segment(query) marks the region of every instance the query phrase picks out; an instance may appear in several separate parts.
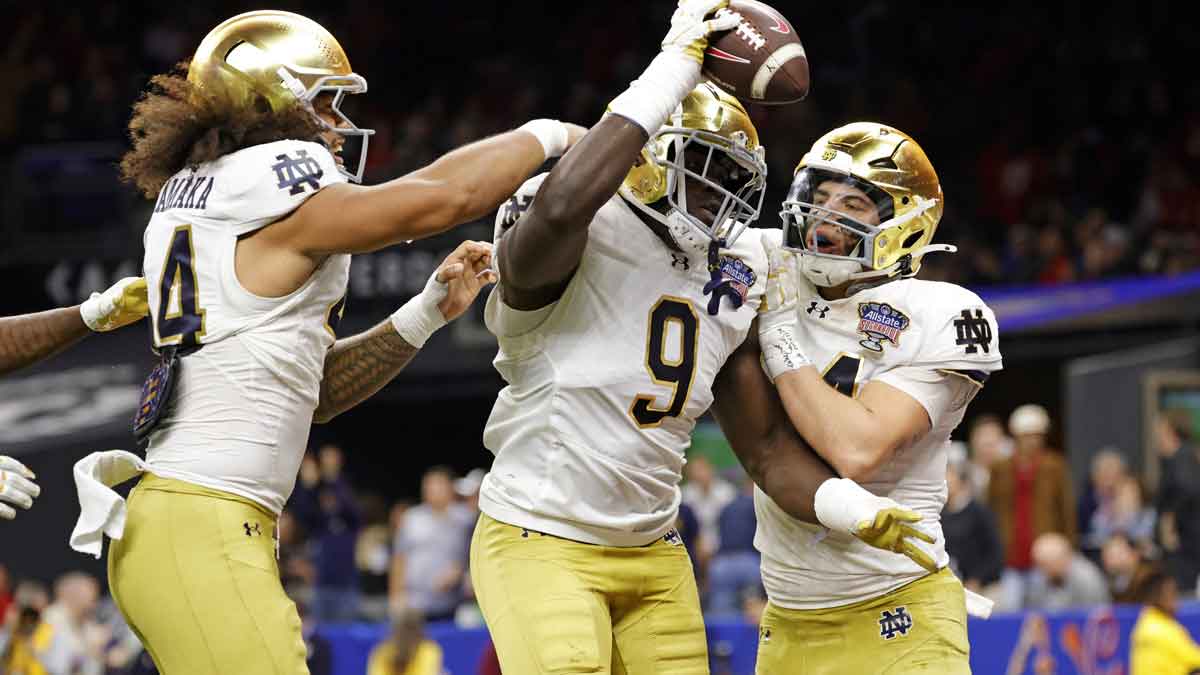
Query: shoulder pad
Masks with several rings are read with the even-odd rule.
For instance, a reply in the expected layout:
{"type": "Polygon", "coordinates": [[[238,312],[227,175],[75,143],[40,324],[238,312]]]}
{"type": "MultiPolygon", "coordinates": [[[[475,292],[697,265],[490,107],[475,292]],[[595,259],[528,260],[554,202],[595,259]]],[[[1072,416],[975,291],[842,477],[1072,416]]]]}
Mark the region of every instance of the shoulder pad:
{"type": "Polygon", "coordinates": [[[346,181],[329,150],[319,143],[296,140],[284,140],[249,147],[221,158],[213,164],[217,185],[217,193],[211,204],[218,209],[215,215],[234,222],[236,234],[249,232],[276,221],[294,210],[310,197],[326,186],[346,181]]]}

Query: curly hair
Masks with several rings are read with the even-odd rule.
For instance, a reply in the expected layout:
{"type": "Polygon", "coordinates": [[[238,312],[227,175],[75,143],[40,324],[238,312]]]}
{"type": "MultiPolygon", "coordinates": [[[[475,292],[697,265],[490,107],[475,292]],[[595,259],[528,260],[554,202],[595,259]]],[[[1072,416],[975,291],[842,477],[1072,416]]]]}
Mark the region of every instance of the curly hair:
{"type": "Polygon", "coordinates": [[[188,62],[181,62],[171,72],[154,76],[144,94],[134,105],[128,128],[132,146],[119,162],[123,181],[134,184],[148,199],[154,199],[169,178],[183,169],[201,164],[250,146],[286,139],[320,141],[321,126],[309,111],[298,103],[275,111],[263,96],[244,89],[236,90],[218,82],[200,89],[186,78],[188,62]]]}

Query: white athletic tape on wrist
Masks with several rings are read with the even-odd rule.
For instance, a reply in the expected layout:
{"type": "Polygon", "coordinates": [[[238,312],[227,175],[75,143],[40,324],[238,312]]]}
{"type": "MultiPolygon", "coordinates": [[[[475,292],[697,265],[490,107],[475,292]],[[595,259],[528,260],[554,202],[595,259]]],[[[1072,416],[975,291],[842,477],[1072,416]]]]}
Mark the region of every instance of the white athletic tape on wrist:
{"type": "Polygon", "coordinates": [[[447,323],[437,304],[445,298],[449,285],[436,280],[436,270],[421,293],[412,298],[392,314],[390,318],[395,331],[407,342],[414,347],[421,348],[431,335],[447,323]]]}
{"type": "Polygon", "coordinates": [[[780,376],[788,372],[812,365],[811,361],[804,353],[795,337],[791,324],[782,324],[762,331],[759,337],[764,369],[773,383],[780,376]]]}
{"type": "Polygon", "coordinates": [[[700,81],[700,64],[683,54],[662,52],[656,57],[637,80],[632,83],[628,89],[611,102],[609,110],[638,124],[651,136],[657,132],[680,103],[700,81]]]}
{"type": "Polygon", "coordinates": [[[862,520],[872,520],[879,509],[880,498],[869,492],[853,481],[845,478],[831,478],[822,483],[815,494],[814,508],[818,521],[823,525],[833,531],[854,534],[862,520]]]}
{"type": "Polygon", "coordinates": [[[542,146],[545,159],[550,159],[559,157],[566,151],[569,140],[569,134],[566,126],[561,121],[550,119],[538,119],[527,122],[518,129],[527,132],[534,136],[542,146]]]}

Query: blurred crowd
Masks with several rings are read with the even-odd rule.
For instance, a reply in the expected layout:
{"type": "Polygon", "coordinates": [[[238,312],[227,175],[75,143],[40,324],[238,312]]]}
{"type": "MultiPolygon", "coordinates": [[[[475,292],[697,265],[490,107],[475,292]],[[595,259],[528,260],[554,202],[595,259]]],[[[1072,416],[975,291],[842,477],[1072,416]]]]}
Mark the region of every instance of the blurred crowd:
{"type": "MultiPolygon", "coordinates": [[[[801,155],[821,132],[852,119],[877,119],[897,126],[919,139],[938,167],[948,200],[942,238],[959,244],[960,254],[929,258],[927,276],[968,283],[1058,283],[1133,274],[1177,273],[1200,266],[1200,117],[1190,113],[1200,101],[1200,85],[1176,50],[1195,49],[1165,3],[1151,1],[1136,9],[1066,3],[1015,5],[1006,13],[961,6],[911,13],[906,3],[863,3],[837,19],[837,30],[816,30],[803,12],[791,17],[805,42],[814,73],[813,94],[801,105],[751,110],[768,151],[771,181],[762,226],[777,227],[775,213],[801,155]]],[[[377,181],[418,167],[451,148],[543,115],[589,124],[652,57],[667,19],[669,2],[541,3],[513,13],[506,3],[476,6],[464,13],[453,3],[385,6],[352,0],[336,8],[305,0],[283,4],[316,17],[341,37],[356,69],[371,81],[370,93],[347,102],[352,118],[378,131],[371,144],[369,176],[377,181]],[[441,26],[437,31],[407,30],[410,26],[441,26]]],[[[30,158],[29,149],[92,141],[123,142],[129,107],[149,77],[186,58],[208,28],[243,6],[230,0],[185,8],[108,0],[49,11],[32,8],[1,26],[0,72],[10,89],[0,102],[0,158],[16,174],[41,176],[32,190],[49,190],[58,178],[79,187],[80,167],[67,156],[30,158]]],[[[98,218],[120,223],[129,246],[136,248],[142,220],[135,201],[113,199],[114,210],[76,222],[56,209],[25,208],[19,226],[38,233],[53,216],[66,231],[96,231],[98,218]]]]}
{"type": "MultiPolygon", "coordinates": [[[[952,444],[946,475],[948,501],[941,517],[952,568],[968,588],[992,598],[1000,611],[1027,609],[1051,610],[1116,603],[1151,602],[1170,580],[1172,594],[1195,598],[1200,568],[1200,454],[1189,418],[1163,414],[1155,436],[1159,481],[1151,498],[1142,477],[1122,451],[1108,446],[1093,453],[1088,481],[1076,492],[1062,451],[1050,445],[1055,425],[1043,407],[1033,404],[1019,406],[1006,419],[982,413],[970,422],[965,441],[952,444]]],[[[438,644],[423,637],[425,621],[451,623],[461,627],[483,626],[468,574],[468,555],[484,470],[478,468],[460,476],[448,467],[431,467],[422,476],[419,501],[388,502],[379,495],[357,489],[344,467],[344,452],[337,444],[324,444],[304,458],[296,488],[278,522],[279,567],[283,583],[301,613],[313,675],[329,674],[332,662],[329,645],[316,630],[318,625],[358,621],[391,622],[392,634],[373,652],[368,675],[437,675],[442,657],[438,644]]],[[[14,582],[0,565],[0,664],[25,675],[130,675],[153,672],[153,666],[94,577],[70,572],[55,582],[51,591],[35,581],[14,582]],[[41,663],[45,670],[15,668],[20,663],[41,663]]],[[[695,452],[687,464],[677,531],[693,559],[706,616],[759,621],[765,600],[753,538],[756,526],[752,483],[735,467],[721,469],[707,455],[695,452]]],[[[494,652],[487,653],[480,673],[494,673],[494,652]]]]}

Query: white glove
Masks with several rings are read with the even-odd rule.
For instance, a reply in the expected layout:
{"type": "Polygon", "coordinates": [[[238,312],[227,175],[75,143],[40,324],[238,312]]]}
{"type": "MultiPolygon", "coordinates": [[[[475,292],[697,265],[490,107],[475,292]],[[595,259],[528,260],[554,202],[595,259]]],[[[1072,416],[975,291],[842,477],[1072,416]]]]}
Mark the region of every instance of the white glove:
{"type": "Polygon", "coordinates": [[[437,280],[438,269],[428,279],[423,291],[412,298],[391,315],[392,326],[404,340],[414,347],[420,349],[432,334],[448,323],[438,306],[448,293],[449,284],[437,280]]]}
{"type": "Polygon", "coordinates": [[[705,17],[719,9],[729,6],[728,0],[681,0],[671,19],[671,28],[662,43],[662,52],[684,54],[699,66],[703,61],[709,34],[735,28],[742,19],[736,12],[726,12],[708,21],[705,17]]]}
{"type": "Polygon", "coordinates": [[[16,510],[3,502],[25,509],[30,508],[34,500],[40,493],[40,487],[31,481],[35,478],[35,474],[18,461],[6,456],[0,456],[0,518],[11,519],[15,518],[16,510]]]}
{"type": "Polygon", "coordinates": [[[609,110],[638,124],[651,136],[658,132],[669,116],[700,81],[702,64],[709,34],[716,31],[733,29],[741,20],[736,13],[724,13],[722,17],[706,20],[705,15],[728,4],[728,0],[681,0],[671,20],[671,29],[662,44],[662,51],[631,86],[610,104],[609,110]]]}
{"type": "Polygon", "coordinates": [[[80,307],[81,316],[86,325],[93,331],[110,331],[135,322],[149,314],[146,279],[139,277],[125,277],[102,293],[94,293],[80,307]]]}
{"type": "Polygon", "coordinates": [[[872,494],[850,479],[832,478],[825,481],[815,493],[815,512],[820,523],[831,530],[850,534],[873,547],[907,556],[914,562],[931,573],[938,569],[933,559],[913,542],[914,538],[932,544],[936,539],[911,525],[922,520],[921,515],[888,498],[872,494]]]}

